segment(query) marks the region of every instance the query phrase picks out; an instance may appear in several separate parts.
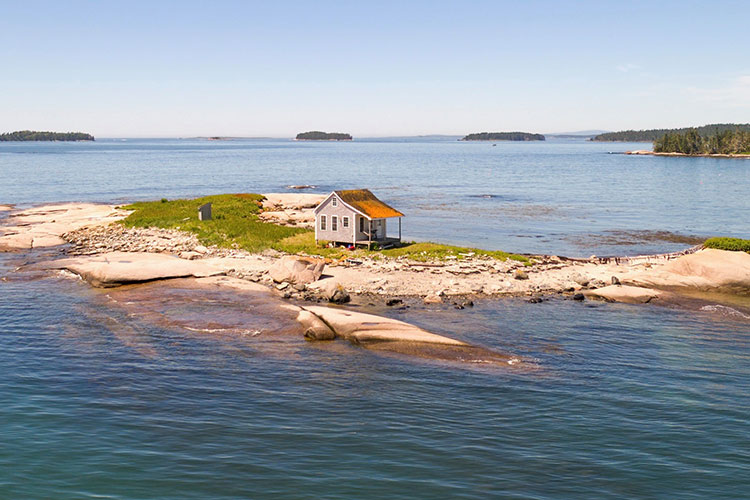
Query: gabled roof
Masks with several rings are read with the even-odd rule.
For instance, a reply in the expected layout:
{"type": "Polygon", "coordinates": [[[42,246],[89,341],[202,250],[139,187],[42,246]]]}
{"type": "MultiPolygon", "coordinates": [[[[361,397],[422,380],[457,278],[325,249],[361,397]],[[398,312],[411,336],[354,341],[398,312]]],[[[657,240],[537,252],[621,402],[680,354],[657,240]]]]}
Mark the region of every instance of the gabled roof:
{"type": "Polygon", "coordinates": [[[368,189],[361,189],[359,190],[344,190],[332,192],[314,211],[317,214],[320,209],[331,196],[337,196],[345,205],[364,216],[370,219],[398,217],[405,215],[379,200],[368,189]]]}
{"type": "Polygon", "coordinates": [[[360,189],[358,190],[344,190],[335,192],[342,201],[364,215],[372,219],[379,218],[402,217],[404,214],[396,210],[378,199],[373,193],[366,189],[360,189]]]}

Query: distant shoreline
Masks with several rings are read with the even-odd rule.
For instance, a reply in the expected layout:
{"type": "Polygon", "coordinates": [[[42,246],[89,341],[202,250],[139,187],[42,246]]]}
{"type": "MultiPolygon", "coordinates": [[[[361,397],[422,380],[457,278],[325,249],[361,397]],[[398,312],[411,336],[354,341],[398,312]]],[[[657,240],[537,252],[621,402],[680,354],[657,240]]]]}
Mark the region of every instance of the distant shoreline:
{"type": "Polygon", "coordinates": [[[633,151],[627,151],[623,154],[630,155],[643,155],[656,156],[679,157],[697,157],[720,158],[735,158],[750,159],[750,154],[703,154],[705,153],[697,154],[690,154],[675,152],[657,152],[645,150],[635,150],[633,151]]]}

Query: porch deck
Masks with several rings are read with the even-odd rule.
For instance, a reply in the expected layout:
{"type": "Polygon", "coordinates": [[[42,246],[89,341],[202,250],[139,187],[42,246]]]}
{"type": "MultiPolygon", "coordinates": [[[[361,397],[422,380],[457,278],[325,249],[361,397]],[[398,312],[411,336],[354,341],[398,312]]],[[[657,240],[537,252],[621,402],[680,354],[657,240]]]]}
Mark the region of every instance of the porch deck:
{"type": "Polygon", "coordinates": [[[371,243],[377,243],[381,247],[387,247],[394,246],[401,243],[401,239],[396,237],[386,237],[388,238],[383,238],[375,240],[376,239],[370,240],[358,240],[354,243],[357,245],[361,245],[366,246],[371,243]]]}

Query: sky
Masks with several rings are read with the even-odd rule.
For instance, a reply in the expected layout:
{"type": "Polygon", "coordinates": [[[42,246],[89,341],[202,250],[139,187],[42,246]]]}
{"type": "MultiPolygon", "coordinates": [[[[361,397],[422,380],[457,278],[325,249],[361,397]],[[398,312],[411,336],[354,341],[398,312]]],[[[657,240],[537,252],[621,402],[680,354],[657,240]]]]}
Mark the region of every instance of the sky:
{"type": "Polygon", "coordinates": [[[98,137],[189,137],[194,136],[289,137],[306,130],[345,131],[357,137],[440,134],[460,135],[482,131],[522,131],[548,133],[595,129],[612,130],[679,127],[721,122],[750,122],[750,1],[522,1],[303,1],[66,1],[0,0],[0,132],[24,129],[89,132],[98,137]]]}

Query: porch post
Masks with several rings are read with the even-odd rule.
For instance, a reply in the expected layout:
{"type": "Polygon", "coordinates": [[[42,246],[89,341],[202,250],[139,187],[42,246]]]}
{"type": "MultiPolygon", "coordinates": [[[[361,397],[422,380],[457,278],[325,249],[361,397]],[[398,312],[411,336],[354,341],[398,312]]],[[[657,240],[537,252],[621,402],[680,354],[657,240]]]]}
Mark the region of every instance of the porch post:
{"type": "Polygon", "coordinates": [[[402,234],[402,229],[401,225],[402,219],[401,217],[398,218],[399,222],[399,242],[401,242],[402,234]]]}
{"type": "Polygon", "coordinates": [[[372,220],[370,219],[368,219],[368,224],[369,228],[368,235],[368,250],[372,249],[371,248],[372,238],[372,220]]]}

